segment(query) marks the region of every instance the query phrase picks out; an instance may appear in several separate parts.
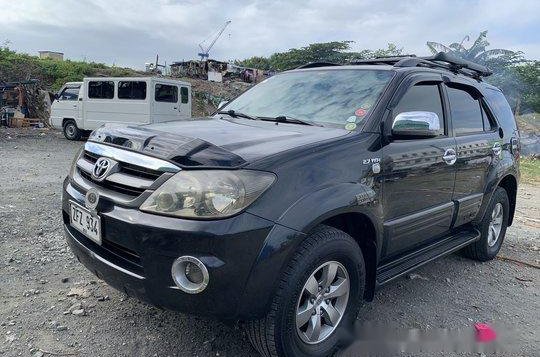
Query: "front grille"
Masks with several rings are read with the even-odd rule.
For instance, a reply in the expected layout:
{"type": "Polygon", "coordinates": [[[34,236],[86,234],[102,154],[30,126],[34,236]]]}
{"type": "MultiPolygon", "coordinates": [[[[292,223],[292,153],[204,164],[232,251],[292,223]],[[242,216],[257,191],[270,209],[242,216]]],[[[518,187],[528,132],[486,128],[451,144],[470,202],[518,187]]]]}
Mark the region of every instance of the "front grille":
{"type": "Polygon", "coordinates": [[[144,178],[155,180],[160,177],[162,173],[161,172],[130,164],[126,163],[121,163],[121,171],[123,171],[131,175],[144,178]]]}
{"type": "Polygon", "coordinates": [[[164,172],[137,165],[133,163],[118,161],[118,170],[111,174],[102,181],[95,180],[92,176],[92,172],[94,165],[100,157],[98,154],[85,150],[77,162],[78,171],[81,176],[95,185],[121,194],[131,198],[135,198],[142,194],[145,190],[149,189],[156,180],[159,179],[164,172]]]}
{"type": "Polygon", "coordinates": [[[91,153],[85,150],[83,155],[84,159],[92,163],[95,163],[99,157],[98,155],[91,153]]]}
{"type": "Polygon", "coordinates": [[[89,173],[79,168],[79,172],[83,178],[92,182],[96,185],[128,196],[136,197],[143,193],[145,189],[136,188],[125,185],[114,183],[107,181],[95,181],[89,173]]]}

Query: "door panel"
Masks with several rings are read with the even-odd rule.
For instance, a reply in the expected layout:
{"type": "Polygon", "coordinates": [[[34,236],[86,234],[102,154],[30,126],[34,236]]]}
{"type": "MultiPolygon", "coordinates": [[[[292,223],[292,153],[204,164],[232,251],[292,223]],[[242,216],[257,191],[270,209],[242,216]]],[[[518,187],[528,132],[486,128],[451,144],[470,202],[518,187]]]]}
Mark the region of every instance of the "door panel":
{"type": "Polygon", "coordinates": [[[457,201],[459,206],[458,215],[455,225],[456,227],[465,223],[472,221],[478,212],[481,204],[487,181],[487,176],[495,156],[493,149],[499,138],[497,133],[483,133],[456,137],[458,158],[456,162],[456,182],[454,192],[453,199],[457,201]]]}
{"type": "Polygon", "coordinates": [[[449,133],[446,107],[443,103],[441,83],[434,77],[421,76],[411,83],[392,110],[391,119],[401,112],[425,111],[437,114],[440,121],[440,129],[437,137],[429,138],[415,138],[404,140],[393,140],[383,148],[383,196],[385,245],[383,254],[388,258],[419,246],[439,237],[450,230],[455,206],[452,200],[455,178],[455,140],[449,133]]]}
{"type": "Polygon", "coordinates": [[[177,85],[161,83],[155,83],[154,86],[153,116],[153,122],[162,122],[174,120],[177,120],[179,115],[180,97],[179,89],[177,85]]]}
{"type": "Polygon", "coordinates": [[[481,100],[481,95],[475,88],[459,83],[448,83],[446,89],[454,132],[456,136],[457,153],[456,170],[456,180],[453,198],[458,204],[458,212],[454,226],[459,226],[474,220],[480,208],[485,190],[489,171],[500,150],[500,139],[493,120],[488,115],[481,100]]]}
{"type": "Polygon", "coordinates": [[[80,104],[79,97],[80,85],[69,85],[62,89],[58,98],[53,103],[51,109],[51,124],[57,127],[61,127],[64,118],[69,118],[77,120],[80,118],[80,110],[81,106],[80,104]]]}
{"type": "Polygon", "coordinates": [[[448,231],[452,222],[453,208],[452,198],[455,178],[455,167],[444,162],[443,157],[448,149],[455,149],[455,138],[436,138],[434,139],[406,140],[392,142],[383,149],[383,207],[385,207],[385,217],[386,253],[390,255],[402,251],[429,240],[448,231]]]}

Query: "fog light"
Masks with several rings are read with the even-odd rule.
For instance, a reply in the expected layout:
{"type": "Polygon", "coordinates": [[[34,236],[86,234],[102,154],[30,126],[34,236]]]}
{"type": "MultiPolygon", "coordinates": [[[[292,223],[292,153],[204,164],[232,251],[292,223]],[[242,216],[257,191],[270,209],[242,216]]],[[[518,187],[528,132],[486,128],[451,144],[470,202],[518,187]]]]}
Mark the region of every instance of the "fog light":
{"type": "Polygon", "coordinates": [[[209,277],[208,271],[204,264],[197,258],[190,256],[183,256],[176,259],[173,264],[171,270],[173,280],[178,288],[187,293],[194,294],[202,292],[206,287],[208,285],[209,277]]]}

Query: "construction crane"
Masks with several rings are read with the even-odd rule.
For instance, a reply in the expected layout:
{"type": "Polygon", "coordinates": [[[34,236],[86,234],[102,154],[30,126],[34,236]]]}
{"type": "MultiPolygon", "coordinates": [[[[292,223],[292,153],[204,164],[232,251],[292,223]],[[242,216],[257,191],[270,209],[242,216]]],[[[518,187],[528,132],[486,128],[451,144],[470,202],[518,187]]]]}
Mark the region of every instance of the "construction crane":
{"type": "Polygon", "coordinates": [[[220,37],[226,28],[231,22],[230,20],[226,21],[224,25],[220,28],[216,35],[208,47],[203,47],[203,45],[210,37],[206,39],[198,45],[200,46],[201,52],[197,54],[201,57],[201,61],[209,58],[209,52],[220,37]]]}

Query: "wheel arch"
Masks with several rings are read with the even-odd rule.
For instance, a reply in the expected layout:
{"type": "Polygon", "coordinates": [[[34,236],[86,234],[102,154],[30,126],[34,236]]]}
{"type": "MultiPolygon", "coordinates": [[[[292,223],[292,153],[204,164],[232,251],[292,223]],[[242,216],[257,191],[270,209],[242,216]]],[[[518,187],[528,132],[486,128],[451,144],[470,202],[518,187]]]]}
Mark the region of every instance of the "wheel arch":
{"type": "Polygon", "coordinates": [[[366,285],[364,291],[364,299],[368,301],[373,300],[376,286],[376,270],[378,258],[377,243],[377,228],[370,218],[366,214],[355,212],[348,212],[335,215],[321,222],[320,224],[330,226],[340,230],[346,233],[352,237],[360,247],[364,257],[366,273],[366,285]]]}
{"type": "Polygon", "coordinates": [[[62,120],[62,129],[66,124],[67,123],[71,121],[78,127],[77,125],[77,121],[74,118],[64,117],[62,120]]]}
{"type": "Polygon", "coordinates": [[[516,204],[517,192],[517,188],[518,182],[515,176],[511,174],[508,174],[499,181],[498,186],[506,190],[508,196],[510,208],[508,223],[508,227],[512,225],[515,212],[516,204]]]}
{"type": "Polygon", "coordinates": [[[314,228],[322,224],[339,229],[352,236],[362,250],[366,264],[366,284],[364,298],[371,301],[374,293],[376,266],[381,249],[382,229],[380,206],[373,189],[357,183],[344,183],[319,190],[297,201],[276,221],[274,226],[262,245],[258,256],[252,267],[246,283],[242,299],[243,305],[253,307],[253,311],[237,311],[240,319],[258,318],[264,315],[269,307],[271,300],[267,297],[273,294],[280,277],[292,257],[298,248],[314,228]]]}

